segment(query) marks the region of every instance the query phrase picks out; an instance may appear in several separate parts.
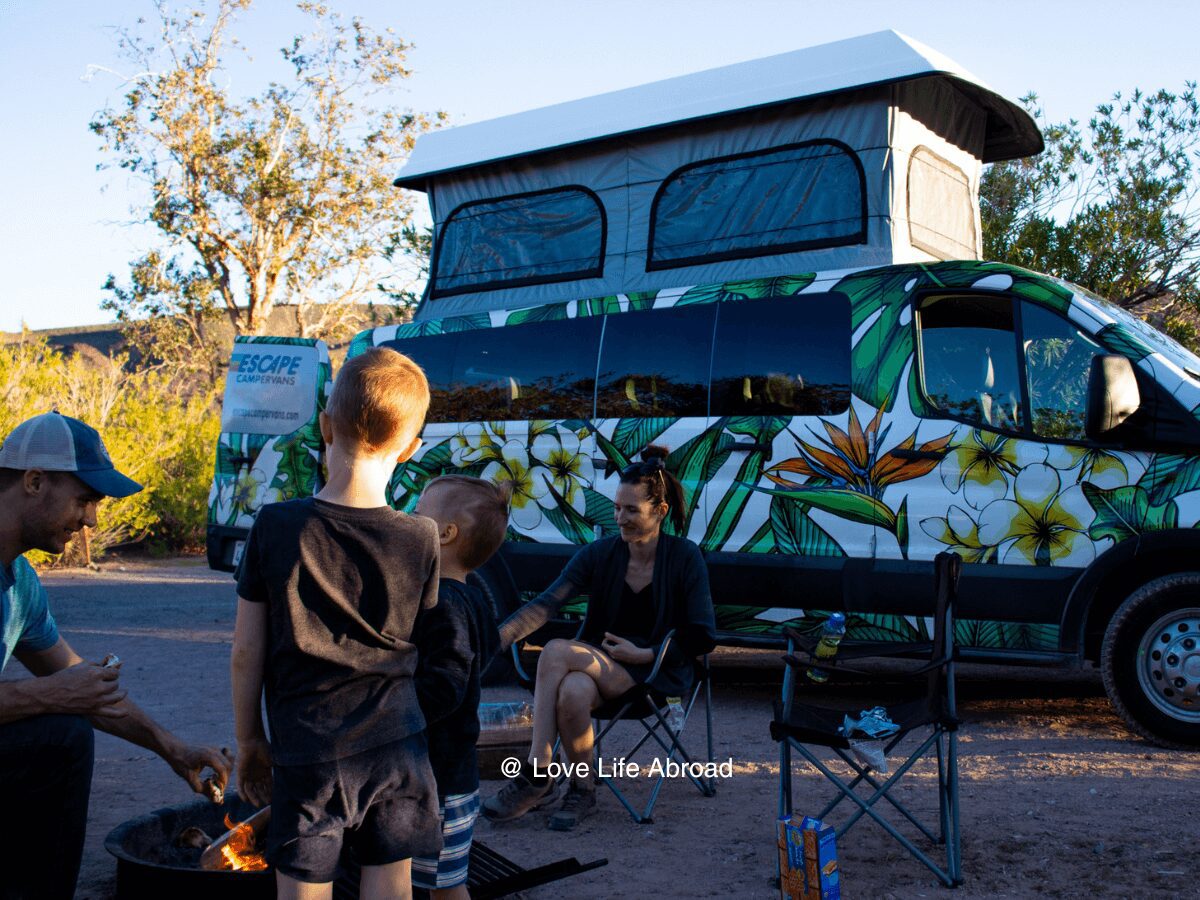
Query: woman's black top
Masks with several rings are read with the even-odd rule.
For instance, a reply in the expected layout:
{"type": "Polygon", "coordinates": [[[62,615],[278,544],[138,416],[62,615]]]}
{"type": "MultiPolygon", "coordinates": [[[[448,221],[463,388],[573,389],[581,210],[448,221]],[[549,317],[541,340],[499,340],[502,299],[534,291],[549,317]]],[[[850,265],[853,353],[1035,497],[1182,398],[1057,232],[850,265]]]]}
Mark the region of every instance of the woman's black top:
{"type": "MultiPolygon", "coordinates": [[[[715,622],[706,566],[697,544],[683,538],[661,533],[657,543],[651,587],[653,620],[645,645],[658,650],[669,631],[676,631],[663,663],[651,686],[667,696],[683,695],[692,683],[693,659],[711,650],[715,644],[715,622]]],[[[561,576],[544,592],[508,617],[500,628],[501,643],[505,648],[536,630],[552,618],[566,602],[584,593],[589,600],[579,639],[599,648],[607,631],[642,644],[631,635],[622,634],[614,626],[620,613],[630,553],[627,544],[617,535],[583,546],[568,563],[561,576]]],[[[642,667],[626,666],[631,672],[642,667]]]]}
{"type": "Polygon", "coordinates": [[[653,603],[653,584],[647,584],[642,590],[635,592],[625,581],[618,608],[609,632],[630,641],[640,647],[653,646],[652,635],[656,618],[653,603]]]}

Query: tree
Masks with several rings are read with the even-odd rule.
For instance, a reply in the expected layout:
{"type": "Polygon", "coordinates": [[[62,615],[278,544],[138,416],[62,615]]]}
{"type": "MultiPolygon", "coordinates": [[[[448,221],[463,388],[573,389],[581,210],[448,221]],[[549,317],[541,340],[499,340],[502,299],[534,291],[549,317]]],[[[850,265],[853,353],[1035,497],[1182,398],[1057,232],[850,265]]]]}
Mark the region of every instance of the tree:
{"type": "Polygon", "coordinates": [[[1200,185],[1195,165],[1200,147],[1200,111],[1192,82],[1180,93],[1135,91],[1126,98],[1117,93],[1111,102],[1100,105],[1085,127],[1075,120],[1047,126],[1035,93],[1022,100],[1041,125],[1047,148],[1040,156],[994,164],[985,171],[981,187],[984,258],[1009,262],[1067,279],[1122,305],[1190,343],[1196,343],[1195,323],[1200,315],[1200,211],[1195,208],[1200,185]]]}
{"type": "Polygon", "coordinates": [[[157,0],[157,40],[150,39],[141,20],[137,30],[120,32],[119,53],[139,73],[123,76],[124,102],[99,112],[90,126],[110,158],[100,166],[124,169],[145,182],[149,193],[134,212],[157,228],[164,241],[131,263],[127,285],[110,276],[105,304],[124,321],[146,321],[159,356],[167,339],[186,347],[202,346],[211,334],[214,316],[223,315],[237,333],[260,333],[277,304],[300,305],[300,323],[318,337],[343,325],[344,313],[363,301],[405,294],[400,235],[411,228],[412,201],[391,183],[418,134],[445,118],[374,105],[411,74],[404,66],[408,45],[387,32],[377,33],[357,18],[347,21],[314,1],[297,5],[313,22],[312,32],[294,37],[280,52],[291,72],[287,83],[271,82],[257,95],[238,99],[230,90],[225,57],[237,44],[230,34],[236,16],[251,0],[216,0],[215,12],[198,9],[175,15],[164,0],[157,0]]]}

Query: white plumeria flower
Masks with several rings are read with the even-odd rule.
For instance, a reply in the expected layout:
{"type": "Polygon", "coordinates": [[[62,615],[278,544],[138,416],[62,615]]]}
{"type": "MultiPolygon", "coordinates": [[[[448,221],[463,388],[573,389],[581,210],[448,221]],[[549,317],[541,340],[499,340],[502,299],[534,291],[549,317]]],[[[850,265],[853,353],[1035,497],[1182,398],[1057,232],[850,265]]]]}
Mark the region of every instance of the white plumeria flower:
{"type": "MultiPolygon", "coordinates": [[[[534,438],[531,448],[531,456],[546,469],[542,474],[549,479],[555,490],[578,512],[585,513],[586,505],[583,488],[590,485],[594,479],[594,471],[591,459],[582,451],[579,438],[572,432],[560,430],[557,434],[541,433],[534,438]]],[[[548,490],[540,501],[544,508],[555,508],[558,503],[553,493],[548,490]]]]}
{"type": "Polygon", "coordinates": [[[510,517],[514,527],[523,530],[533,530],[540,524],[542,516],[539,504],[542,497],[549,492],[542,476],[547,470],[532,464],[523,444],[517,441],[508,441],[499,448],[500,459],[489,463],[480,477],[498,484],[510,486],[512,493],[510,517]]]}
{"type": "Polygon", "coordinates": [[[255,468],[238,477],[233,487],[231,500],[234,506],[247,510],[258,508],[261,504],[259,496],[262,487],[266,480],[265,475],[261,469],[255,468]]]}
{"type": "Polygon", "coordinates": [[[1099,448],[1085,448],[1066,445],[1049,445],[1047,449],[1047,463],[1063,472],[1078,469],[1073,480],[1078,482],[1085,481],[1103,489],[1111,489],[1124,486],[1131,483],[1128,470],[1123,460],[1118,454],[1099,448]]]}
{"type": "Polygon", "coordinates": [[[484,424],[469,424],[464,426],[460,432],[450,438],[452,464],[458,468],[464,468],[482,461],[496,458],[499,454],[496,440],[484,424]]]}
{"type": "Polygon", "coordinates": [[[1014,487],[1015,499],[996,500],[980,512],[978,537],[983,544],[1003,547],[1003,562],[1042,565],[1084,566],[1095,557],[1095,547],[1085,531],[1094,514],[1080,487],[1073,484],[1063,491],[1058,471],[1043,463],[1025,466],[1017,475],[1014,487]]]}

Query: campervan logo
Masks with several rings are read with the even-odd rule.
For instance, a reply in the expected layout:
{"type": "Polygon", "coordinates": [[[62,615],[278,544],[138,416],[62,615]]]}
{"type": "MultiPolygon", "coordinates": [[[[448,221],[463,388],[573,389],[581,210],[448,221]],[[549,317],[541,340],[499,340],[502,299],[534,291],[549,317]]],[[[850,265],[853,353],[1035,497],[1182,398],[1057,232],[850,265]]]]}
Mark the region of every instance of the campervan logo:
{"type": "Polygon", "coordinates": [[[230,373],[236,375],[236,382],[243,384],[256,384],[294,385],[304,357],[288,354],[258,353],[233,354],[230,364],[230,373]]]}

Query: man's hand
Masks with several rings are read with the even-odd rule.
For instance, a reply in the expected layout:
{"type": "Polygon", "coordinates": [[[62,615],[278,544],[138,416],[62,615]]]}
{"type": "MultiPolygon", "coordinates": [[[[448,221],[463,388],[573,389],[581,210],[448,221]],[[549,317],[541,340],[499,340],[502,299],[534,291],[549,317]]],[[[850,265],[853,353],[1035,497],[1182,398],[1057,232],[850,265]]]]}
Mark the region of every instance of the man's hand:
{"type": "Polygon", "coordinates": [[[193,746],[180,742],[173,745],[162,754],[175,773],[185,780],[195,793],[206,794],[207,792],[200,776],[204,768],[211,768],[214,774],[213,783],[223,792],[228,783],[234,762],[227,749],[193,746]]]}
{"type": "Polygon", "coordinates": [[[23,689],[36,696],[46,713],[78,715],[106,718],[122,718],[128,711],[120,705],[127,693],[119,685],[119,665],[107,668],[97,663],[80,662],[48,675],[20,684],[23,689]]]}
{"type": "Polygon", "coordinates": [[[650,648],[641,648],[629,641],[613,634],[605,632],[602,648],[612,659],[618,662],[633,664],[653,662],[655,654],[650,648]]]}
{"type": "Polygon", "coordinates": [[[257,807],[265,806],[270,802],[272,786],[271,756],[268,742],[262,739],[240,740],[238,746],[237,773],[238,790],[241,797],[257,807]]]}

